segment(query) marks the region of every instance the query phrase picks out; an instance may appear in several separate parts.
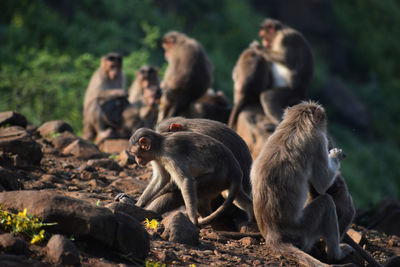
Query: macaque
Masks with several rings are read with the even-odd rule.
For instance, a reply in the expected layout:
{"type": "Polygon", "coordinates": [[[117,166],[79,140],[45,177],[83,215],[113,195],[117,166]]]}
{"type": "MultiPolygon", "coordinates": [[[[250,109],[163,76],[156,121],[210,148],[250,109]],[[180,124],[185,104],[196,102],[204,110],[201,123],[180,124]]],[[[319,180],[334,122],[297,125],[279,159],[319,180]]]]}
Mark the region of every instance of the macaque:
{"type": "MultiPolygon", "coordinates": [[[[125,76],[122,70],[122,57],[117,53],[109,53],[101,58],[101,65],[92,76],[85,94],[84,103],[83,118],[83,122],[84,126],[92,124],[93,120],[93,112],[98,109],[95,107],[100,104],[96,102],[101,92],[106,90],[113,89],[125,89],[125,76]]],[[[90,131],[86,130],[86,134],[84,138],[91,140],[95,137],[95,132],[91,130],[90,131]]]]}
{"type": "Polygon", "coordinates": [[[275,125],[280,122],[284,110],[287,106],[291,106],[297,104],[305,98],[307,90],[312,80],[314,68],[314,63],[312,51],[310,46],[302,34],[277,20],[271,19],[265,19],[260,26],[259,35],[262,40],[263,49],[265,58],[271,63],[272,83],[272,87],[261,93],[260,99],[264,112],[275,125]]]}
{"type": "Polygon", "coordinates": [[[235,132],[226,125],[216,121],[205,119],[188,119],[181,117],[173,117],[163,120],[157,127],[157,131],[161,133],[181,131],[188,131],[203,134],[211,137],[221,142],[229,149],[230,149],[237,160],[243,173],[242,186],[246,194],[251,195],[250,170],[252,162],[252,158],[249,150],[243,139],[235,132]]]}
{"type": "Polygon", "coordinates": [[[144,88],[160,88],[160,80],[158,74],[158,69],[152,66],[143,66],[134,74],[136,74],[136,78],[134,82],[132,84],[129,90],[129,97],[128,99],[130,103],[134,103],[142,99],[145,92],[144,88]]]}
{"type": "Polygon", "coordinates": [[[134,155],[137,163],[143,166],[151,161],[153,168],[153,176],[149,184],[136,203],[139,207],[144,207],[171,181],[179,188],[180,192],[176,191],[169,193],[176,196],[172,200],[182,197],[190,220],[195,225],[208,223],[219,216],[228,209],[234,200],[244,205],[243,207],[250,217],[252,213],[251,199],[244,193],[242,186],[242,172],[236,158],[228,148],[217,140],[202,134],[191,132],[180,132],[160,134],[150,129],[142,128],[136,131],[129,140],[130,145],[127,152],[134,155]],[[215,211],[206,217],[199,220],[197,212],[201,210],[210,211],[211,200],[226,190],[230,191],[223,204],[215,211]]]}
{"type": "Polygon", "coordinates": [[[234,92],[234,105],[230,115],[228,124],[232,129],[236,129],[236,125],[239,114],[246,106],[254,105],[260,103],[260,94],[269,88],[271,82],[270,71],[270,67],[268,62],[265,58],[263,54],[261,45],[255,41],[245,50],[241,54],[233,70],[234,92]]]}
{"type": "Polygon", "coordinates": [[[91,140],[95,139],[95,144],[99,144],[104,140],[108,138],[114,138],[119,136],[118,131],[123,126],[122,113],[128,104],[127,95],[126,91],[122,89],[109,90],[101,91],[97,98],[90,104],[84,125],[82,136],[84,139],[91,140]]]}
{"type": "Polygon", "coordinates": [[[187,110],[192,103],[202,96],[211,85],[212,79],[212,65],[202,45],[197,41],[180,32],[173,31],[165,34],[162,41],[162,46],[165,51],[165,57],[168,62],[168,66],[165,72],[161,87],[163,90],[158,118],[158,122],[168,117],[176,116],[187,110]]]}
{"type": "Polygon", "coordinates": [[[124,111],[122,115],[124,120],[124,132],[128,134],[128,138],[138,129],[144,127],[149,128],[153,128],[156,124],[159,107],[160,98],[162,93],[160,88],[156,86],[151,86],[142,88],[143,92],[141,98],[130,104],[124,111]]]}
{"type": "Polygon", "coordinates": [[[227,123],[229,116],[231,112],[231,108],[228,99],[222,91],[215,92],[213,89],[208,89],[206,93],[196,101],[190,105],[189,109],[181,113],[182,116],[188,118],[200,118],[213,120],[218,121],[223,123],[227,123]]]}
{"type": "Polygon", "coordinates": [[[272,252],[289,257],[294,257],[306,266],[324,266],[321,262],[302,251],[309,252],[315,242],[322,237],[325,241],[328,261],[339,261],[354,250],[346,244],[340,244],[340,237],[338,220],[335,205],[331,195],[327,191],[335,181],[344,155],[341,149],[334,148],[328,151],[327,124],[326,114],[323,107],[310,100],[285,109],[282,121],[264,145],[251,170],[251,177],[255,217],[260,230],[272,252]],[[319,194],[311,202],[306,203],[310,185],[319,194]]]}

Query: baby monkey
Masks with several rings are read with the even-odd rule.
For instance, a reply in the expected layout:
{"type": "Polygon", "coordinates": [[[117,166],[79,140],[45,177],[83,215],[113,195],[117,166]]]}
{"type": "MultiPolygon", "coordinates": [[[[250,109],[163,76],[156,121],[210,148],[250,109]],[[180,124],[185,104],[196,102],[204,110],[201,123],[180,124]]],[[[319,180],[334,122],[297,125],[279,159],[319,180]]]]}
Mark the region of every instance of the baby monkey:
{"type": "MultiPolygon", "coordinates": [[[[144,207],[156,197],[171,180],[180,190],[189,218],[194,225],[205,224],[216,218],[229,208],[237,196],[247,199],[246,203],[252,202],[244,192],[242,186],[242,171],[235,157],[227,147],[217,140],[203,134],[191,132],[181,132],[160,134],[147,128],[140,128],[130,138],[128,152],[134,155],[137,163],[143,166],[151,161],[153,168],[153,176],[149,184],[136,203],[140,207],[144,207]],[[198,209],[211,210],[211,200],[216,198],[223,190],[229,190],[228,195],[222,205],[205,218],[198,219],[198,209]]],[[[248,205],[246,212],[252,217],[252,205],[248,205]]]]}

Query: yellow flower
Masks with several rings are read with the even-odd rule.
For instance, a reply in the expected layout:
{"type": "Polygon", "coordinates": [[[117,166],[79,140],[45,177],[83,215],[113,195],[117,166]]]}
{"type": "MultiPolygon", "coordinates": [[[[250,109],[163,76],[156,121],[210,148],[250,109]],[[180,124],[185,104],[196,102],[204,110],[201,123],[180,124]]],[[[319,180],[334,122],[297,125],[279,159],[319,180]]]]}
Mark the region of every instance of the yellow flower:
{"type": "Polygon", "coordinates": [[[158,227],[159,223],[157,220],[153,219],[150,221],[147,217],[144,222],[146,227],[147,228],[156,229],[158,227]]]}
{"type": "Polygon", "coordinates": [[[30,243],[33,244],[34,244],[43,240],[44,239],[44,235],[45,231],[42,229],[39,233],[39,234],[34,235],[30,243]]]}

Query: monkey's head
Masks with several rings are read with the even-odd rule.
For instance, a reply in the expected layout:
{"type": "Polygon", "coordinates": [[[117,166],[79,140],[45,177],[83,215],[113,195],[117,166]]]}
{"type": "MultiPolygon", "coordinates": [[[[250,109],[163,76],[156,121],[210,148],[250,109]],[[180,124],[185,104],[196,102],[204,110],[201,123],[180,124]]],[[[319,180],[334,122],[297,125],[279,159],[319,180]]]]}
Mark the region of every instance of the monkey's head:
{"type": "Polygon", "coordinates": [[[160,150],[164,137],[152,130],[147,128],[141,128],[136,130],[129,140],[129,147],[127,151],[129,155],[130,154],[134,155],[136,161],[139,165],[144,166],[149,162],[155,159],[157,154],[160,150]]]}
{"type": "Polygon", "coordinates": [[[268,18],[267,18],[260,24],[259,35],[262,39],[262,43],[264,47],[270,47],[272,42],[274,39],[276,35],[277,31],[281,30],[283,26],[283,24],[279,21],[274,19],[268,18]]]}
{"type": "Polygon", "coordinates": [[[152,85],[154,86],[146,87],[144,88],[143,95],[144,100],[147,106],[151,108],[155,108],[160,104],[160,100],[162,95],[162,91],[160,87],[158,86],[152,85]]]}
{"type": "Polygon", "coordinates": [[[187,130],[184,126],[185,118],[183,117],[178,117],[173,117],[162,120],[157,126],[156,130],[160,133],[173,132],[179,131],[183,131],[187,130]]]}
{"type": "Polygon", "coordinates": [[[156,67],[148,66],[143,66],[135,73],[137,78],[140,80],[140,84],[142,88],[145,88],[151,85],[152,84],[157,84],[159,83],[158,70],[156,67]]]}
{"type": "Polygon", "coordinates": [[[101,62],[101,68],[102,70],[106,75],[109,80],[115,80],[120,74],[122,70],[122,57],[120,54],[116,53],[110,53],[102,57],[101,62]]]}
{"type": "Polygon", "coordinates": [[[162,42],[162,46],[165,51],[165,58],[168,62],[169,58],[169,55],[170,51],[174,48],[176,44],[183,42],[187,37],[185,34],[175,31],[169,31],[171,32],[167,32],[163,37],[162,42]]]}
{"type": "Polygon", "coordinates": [[[323,107],[317,103],[313,101],[304,101],[294,106],[286,108],[283,115],[283,119],[282,123],[296,123],[296,126],[300,124],[305,127],[309,127],[312,128],[316,127],[326,131],[327,122],[326,113],[323,107]]]}

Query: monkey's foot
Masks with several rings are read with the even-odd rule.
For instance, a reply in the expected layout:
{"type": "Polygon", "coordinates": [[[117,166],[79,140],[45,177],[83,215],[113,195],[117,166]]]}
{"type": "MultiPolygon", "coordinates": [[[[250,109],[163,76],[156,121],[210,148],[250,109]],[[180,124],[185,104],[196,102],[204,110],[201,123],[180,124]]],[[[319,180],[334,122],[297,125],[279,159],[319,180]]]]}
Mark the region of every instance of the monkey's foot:
{"type": "Polygon", "coordinates": [[[342,260],[348,256],[348,255],[354,251],[354,249],[349,245],[341,242],[338,255],[336,255],[333,257],[329,257],[329,254],[328,257],[329,262],[337,262],[342,260]]]}
{"type": "Polygon", "coordinates": [[[119,202],[128,204],[133,205],[137,204],[136,203],[136,202],[132,197],[127,194],[123,193],[118,193],[120,194],[117,194],[115,198],[114,199],[114,200],[119,202]]]}

